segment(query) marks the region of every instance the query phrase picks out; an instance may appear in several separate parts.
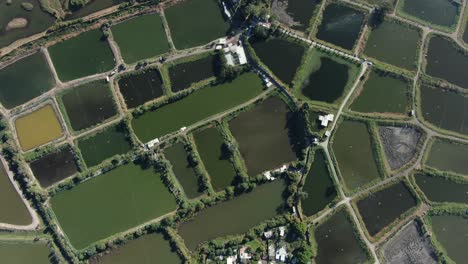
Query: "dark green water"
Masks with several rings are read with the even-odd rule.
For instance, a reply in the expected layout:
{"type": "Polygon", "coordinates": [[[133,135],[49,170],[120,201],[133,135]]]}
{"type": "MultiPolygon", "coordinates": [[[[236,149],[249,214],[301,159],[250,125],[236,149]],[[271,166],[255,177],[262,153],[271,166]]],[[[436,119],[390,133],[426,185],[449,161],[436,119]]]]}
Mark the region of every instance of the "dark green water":
{"type": "Polygon", "coordinates": [[[394,113],[406,114],[407,110],[407,105],[409,100],[408,96],[410,84],[409,83],[401,79],[390,76],[386,76],[375,71],[372,71],[369,78],[364,85],[363,90],[358,97],[353,103],[351,107],[352,110],[362,112],[394,113]]]}
{"type": "Polygon", "coordinates": [[[172,264],[181,264],[183,263],[177,252],[173,251],[169,242],[165,239],[163,235],[158,233],[146,235],[130,241],[121,246],[111,250],[109,253],[101,257],[94,258],[90,260],[89,264],[128,264],[132,263],[145,264],[153,264],[157,263],[172,264]]]}
{"type": "Polygon", "coordinates": [[[126,0],[91,0],[89,3],[84,6],[80,8],[75,10],[70,10],[73,12],[72,13],[66,16],[64,20],[71,20],[87,16],[88,15],[96,12],[124,2],[126,0]]]}
{"type": "Polygon", "coordinates": [[[142,142],[147,142],[151,140],[176,131],[185,126],[188,126],[234,107],[251,99],[260,94],[264,87],[260,78],[255,73],[247,73],[241,75],[231,82],[206,87],[198,90],[188,96],[173,103],[164,105],[153,111],[147,112],[131,121],[135,133],[142,142]]]}
{"type": "Polygon", "coordinates": [[[177,49],[185,49],[206,44],[218,38],[225,36],[229,28],[229,22],[225,20],[220,8],[220,4],[214,0],[194,0],[181,2],[164,10],[165,14],[171,33],[174,44],[177,49]]]}
{"type": "Polygon", "coordinates": [[[305,48],[299,44],[280,38],[271,38],[267,40],[257,39],[253,38],[249,40],[258,58],[283,82],[287,84],[291,84],[293,80],[298,67],[300,66],[302,58],[305,52],[305,48]]]}
{"type": "Polygon", "coordinates": [[[465,28],[463,36],[463,40],[467,45],[468,43],[468,23],[467,21],[465,28]]]}
{"type": "Polygon", "coordinates": [[[417,65],[418,55],[418,44],[420,40],[420,35],[417,30],[407,25],[386,20],[376,28],[372,30],[367,42],[364,52],[366,55],[387,63],[410,70],[415,70],[417,65]]]}
{"type": "Polygon", "coordinates": [[[401,215],[416,205],[416,200],[408,188],[404,183],[400,182],[377,192],[371,194],[367,197],[357,202],[357,206],[367,229],[371,236],[375,235],[398,218],[401,215]]]}
{"type": "Polygon", "coordinates": [[[432,145],[426,163],[427,166],[433,167],[443,171],[450,171],[462,174],[468,175],[468,166],[467,162],[468,152],[468,146],[460,143],[457,144],[442,140],[436,140],[432,145]]]}
{"type": "Polygon", "coordinates": [[[141,60],[157,56],[167,52],[170,48],[162,21],[160,15],[156,13],[154,14],[145,15],[130,19],[116,25],[111,28],[113,36],[119,47],[123,58],[126,63],[134,63],[141,60]]]}
{"type": "Polygon", "coordinates": [[[113,54],[108,44],[107,40],[103,40],[103,35],[101,29],[94,29],[81,34],[77,36],[54,45],[48,48],[54,65],[61,81],[64,82],[99,73],[105,72],[110,70],[115,66],[113,54]]]}
{"type": "Polygon", "coordinates": [[[315,239],[318,246],[315,260],[317,264],[349,264],[362,263],[368,260],[364,250],[356,237],[354,229],[347,213],[345,210],[341,210],[335,214],[315,230],[315,239]]]}
{"type": "Polygon", "coordinates": [[[365,123],[345,120],[340,125],[337,130],[332,142],[333,151],[337,160],[341,175],[348,189],[352,190],[362,186],[379,177],[379,174],[373,151],[371,141],[371,136],[365,123]]]}
{"type": "Polygon", "coordinates": [[[310,74],[307,80],[302,85],[302,94],[312,100],[321,101],[329,103],[332,103],[342,96],[344,90],[350,78],[348,65],[340,63],[328,57],[320,57],[320,65],[318,69],[310,74]]]}
{"type": "Polygon", "coordinates": [[[68,91],[60,97],[65,108],[73,130],[78,131],[95,125],[113,116],[117,113],[115,107],[115,103],[109,87],[101,80],[79,86],[68,91]]]}
{"type": "Polygon", "coordinates": [[[402,2],[403,6],[402,9],[405,13],[427,22],[431,24],[443,26],[447,27],[451,27],[456,21],[457,15],[459,12],[459,5],[455,4],[449,0],[406,0],[402,2]]]}
{"type": "Polygon", "coordinates": [[[31,35],[39,33],[46,30],[48,28],[55,22],[55,18],[50,14],[42,10],[40,4],[40,0],[30,0],[26,2],[33,4],[34,6],[33,10],[27,11],[21,7],[21,4],[27,1],[12,1],[9,5],[7,0],[0,0],[0,48],[6,46],[19,39],[27,37],[31,35]],[[15,18],[25,18],[28,22],[26,27],[14,29],[15,28],[8,29],[7,26],[10,21],[15,18]]]}
{"type": "Polygon", "coordinates": [[[216,205],[203,210],[192,219],[180,225],[177,231],[184,240],[184,241],[189,250],[194,251],[198,244],[220,237],[230,235],[241,234],[265,220],[271,219],[280,213],[279,208],[283,205],[284,201],[282,195],[285,188],[285,182],[279,179],[275,181],[258,186],[251,193],[243,194],[233,199],[216,205]]]}
{"type": "Polygon", "coordinates": [[[190,163],[188,157],[188,153],[185,151],[183,143],[178,143],[164,150],[164,156],[168,159],[172,166],[172,170],[176,177],[179,183],[181,184],[185,194],[190,199],[200,196],[202,192],[199,192],[198,176],[195,172],[193,167],[190,163]]]}
{"type": "Polygon", "coordinates": [[[209,78],[214,76],[217,64],[215,55],[210,55],[193,61],[180,63],[168,68],[171,85],[171,91],[176,92],[189,88],[193,84],[209,78]]]}
{"type": "Polygon", "coordinates": [[[50,251],[48,247],[45,243],[40,242],[30,243],[21,243],[21,241],[14,241],[10,242],[0,242],[0,255],[3,263],[8,264],[49,264],[52,262],[49,258],[50,251]]]}
{"type": "Polygon", "coordinates": [[[313,162],[306,177],[305,183],[302,189],[304,191],[308,194],[307,198],[302,201],[301,204],[303,213],[308,216],[311,216],[322,210],[325,206],[335,199],[337,193],[335,188],[329,171],[327,166],[325,154],[324,154],[323,150],[319,149],[315,153],[313,162]]]}
{"type": "Polygon", "coordinates": [[[286,11],[294,20],[299,25],[294,25],[292,28],[304,31],[308,29],[312,16],[318,6],[321,4],[322,0],[287,0],[287,7],[286,11]]]}
{"type": "Polygon", "coordinates": [[[464,134],[468,134],[468,98],[460,94],[439,88],[426,85],[421,85],[421,99],[422,103],[421,106],[424,119],[438,127],[460,133],[464,134]]]}
{"type": "Polygon", "coordinates": [[[241,114],[229,122],[230,128],[234,137],[237,141],[239,145],[239,150],[245,162],[249,176],[254,176],[265,171],[278,168],[283,164],[291,162],[297,159],[294,149],[295,141],[294,132],[290,127],[293,121],[292,113],[287,105],[278,97],[271,97],[253,108],[241,114]]]}
{"type": "Polygon", "coordinates": [[[129,75],[121,78],[118,83],[120,91],[123,97],[128,108],[133,108],[143,104],[149,101],[160,97],[164,95],[163,88],[163,81],[159,71],[155,69],[150,69],[144,71],[140,73],[129,75]]]}
{"type": "Polygon", "coordinates": [[[16,225],[27,225],[32,222],[32,218],[28,210],[20,197],[17,192],[9,178],[2,163],[0,163],[0,223],[6,223],[16,225]]]}
{"type": "Polygon", "coordinates": [[[457,263],[465,263],[468,258],[468,252],[465,246],[462,246],[468,244],[468,216],[444,215],[438,216],[431,216],[430,219],[432,223],[432,227],[434,234],[436,238],[442,245],[447,252],[450,258],[457,263]]]}
{"type": "Polygon", "coordinates": [[[177,206],[174,196],[166,187],[161,179],[161,175],[155,172],[153,168],[145,169],[138,165],[131,163],[119,167],[80,184],[69,190],[62,191],[51,198],[50,203],[61,227],[73,246],[77,249],[82,249],[92,243],[159,217],[175,210],[177,206]]]}
{"type": "Polygon", "coordinates": [[[24,103],[49,90],[54,86],[55,82],[48,66],[41,52],[37,52],[37,53],[20,60],[0,70],[0,101],[4,107],[9,109],[24,103]]]}
{"type": "Polygon", "coordinates": [[[41,186],[45,188],[50,186],[76,173],[78,169],[73,152],[70,148],[66,147],[61,150],[60,151],[48,154],[30,163],[31,170],[32,170],[34,175],[41,185],[41,186]]]}
{"type": "Polygon", "coordinates": [[[233,165],[230,161],[228,156],[224,155],[223,148],[224,140],[221,133],[214,127],[210,127],[194,134],[194,137],[198,152],[207,171],[210,176],[212,185],[215,190],[218,191],[222,190],[231,185],[236,175],[233,165]]]}
{"type": "Polygon", "coordinates": [[[466,73],[466,69],[468,69],[468,52],[463,52],[460,47],[456,46],[456,44],[442,37],[435,36],[430,39],[427,55],[427,65],[425,70],[427,74],[439,78],[444,79],[463,88],[468,89],[468,76],[466,73]]]}
{"type": "Polygon", "coordinates": [[[80,138],[77,143],[82,155],[85,162],[88,167],[92,167],[99,164],[103,161],[107,159],[116,155],[124,154],[130,151],[132,147],[131,143],[127,137],[125,131],[121,128],[117,126],[112,126],[108,128],[88,137],[80,138]]]}
{"type": "Polygon", "coordinates": [[[365,14],[350,7],[334,3],[330,3],[326,8],[323,14],[322,22],[318,28],[317,38],[349,50],[353,49],[355,43],[359,37],[360,32],[364,22],[365,14]]]}
{"type": "Polygon", "coordinates": [[[463,183],[459,183],[443,177],[433,176],[425,174],[416,174],[415,179],[417,184],[421,189],[429,200],[435,202],[452,202],[463,203],[468,204],[468,182],[463,183]]]}

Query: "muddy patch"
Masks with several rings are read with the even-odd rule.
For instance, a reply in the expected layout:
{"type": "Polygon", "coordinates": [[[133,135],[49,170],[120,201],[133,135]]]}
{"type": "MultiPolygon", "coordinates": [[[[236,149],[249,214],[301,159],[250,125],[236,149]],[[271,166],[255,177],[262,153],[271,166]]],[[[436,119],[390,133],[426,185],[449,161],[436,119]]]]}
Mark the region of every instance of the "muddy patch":
{"type": "Polygon", "coordinates": [[[8,31],[14,29],[18,29],[27,27],[28,23],[28,20],[24,18],[15,18],[8,22],[8,23],[5,29],[5,31],[8,31]]]}
{"type": "Polygon", "coordinates": [[[301,22],[295,21],[291,14],[287,12],[288,8],[288,1],[276,0],[272,2],[272,11],[279,21],[288,27],[301,26],[301,22]]]}
{"type": "Polygon", "coordinates": [[[391,264],[428,264],[437,263],[437,257],[434,250],[427,237],[422,232],[419,224],[413,221],[382,247],[381,251],[384,259],[384,263],[391,264]]]}
{"type": "Polygon", "coordinates": [[[417,146],[422,134],[419,130],[414,127],[399,127],[383,126],[379,128],[379,132],[380,138],[383,144],[385,155],[391,170],[395,170],[400,168],[409,162],[415,155],[417,150],[417,146]]]}

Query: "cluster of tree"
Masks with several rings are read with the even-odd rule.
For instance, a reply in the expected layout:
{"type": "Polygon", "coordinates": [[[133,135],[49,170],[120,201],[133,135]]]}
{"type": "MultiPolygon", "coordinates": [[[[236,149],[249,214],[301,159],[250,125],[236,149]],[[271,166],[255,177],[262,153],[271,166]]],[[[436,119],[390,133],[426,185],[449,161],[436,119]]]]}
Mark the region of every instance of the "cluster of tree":
{"type": "Polygon", "coordinates": [[[379,2],[379,3],[372,11],[369,17],[368,21],[368,25],[372,28],[376,28],[382,24],[385,18],[385,15],[391,11],[393,7],[393,0],[386,0],[379,2]]]}

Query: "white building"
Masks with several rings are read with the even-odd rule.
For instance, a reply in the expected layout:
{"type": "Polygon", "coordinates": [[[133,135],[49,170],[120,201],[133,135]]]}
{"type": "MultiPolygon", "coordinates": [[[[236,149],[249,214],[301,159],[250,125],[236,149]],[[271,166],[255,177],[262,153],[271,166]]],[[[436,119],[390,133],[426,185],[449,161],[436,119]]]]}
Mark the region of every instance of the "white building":
{"type": "Polygon", "coordinates": [[[276,250],[275,258],[276,260],[281,262],[285,262],[288,254],[287,253],[286,249],[283,245],[282,247],[276,250]]]}
{"type": "Polygon", "coordinates": [[[323,127],[327,127],[329,123],[329,122],[333,122],[334,118],[334,115],[333,114],[329,114],[327,115],[319,115],[319,121],[321,121],[321,126],[323,127]]]}
{"type": "Polygon", "coordinates": [[[273,231],[272,230],[268,230],[270,231],[264,232],[264,237],[267,239],[271,238],[273,234],[273,231]]]}
{"type": "Polygon", "coordinates": [[[147,149],[151,149],[154,145],[159,143],[160,142],[158,138],[156,138],[146,143],[145,145],[147,149]]]}
{"type": "Polygon", "coordinates": [[[233,66],[243,65],[247,63],[247,59],[244,48],[241,44],[237,45],[234,45],[224,48],[225,56],[228,65],[233,66]]]}
{"type": "Polygon", "coordinates": [[[235,256],[231,256],[227,257],[226,262],[228,264],[236,264],[237,262],[237,255],[233,255],[235,256]]]}

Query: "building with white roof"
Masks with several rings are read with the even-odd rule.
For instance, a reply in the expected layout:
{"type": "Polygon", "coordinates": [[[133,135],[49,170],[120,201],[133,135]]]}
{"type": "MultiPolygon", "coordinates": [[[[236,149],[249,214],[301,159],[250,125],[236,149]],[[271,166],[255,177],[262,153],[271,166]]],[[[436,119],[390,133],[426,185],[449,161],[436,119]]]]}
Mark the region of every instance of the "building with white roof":
{"type": "Polygon", "coordinates": [[[154,145],[159,143],[160,142],[158,138],[156,138],[150,141],[145,144],[146,148],[149,149],[153,147],[154,145]]]}
{"type": "Polygon", "coordinates": [[[285,246],[284,246],[280,247],[280,248],[276,250],[275,259],[281,262],[285,262],[288,254],[287,253],[285,246]]]}
{"type": "Polygon", "coordinates": [[[329,122],[333,122],[334,118],[334,115],[333,114],[329,114],[327,115],[319,115],[319,121],[321,121],[321,126],[323,127],[327,127],[329,123],[329,122]]]}
{"type": "Polygon", "coordinates": [[[247,63],[247,59],[244,48],[241,44],[237,45],[234,45],[224,48],[225,56],[228,65],[233,66],[243,65],[247,63]]]}

